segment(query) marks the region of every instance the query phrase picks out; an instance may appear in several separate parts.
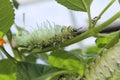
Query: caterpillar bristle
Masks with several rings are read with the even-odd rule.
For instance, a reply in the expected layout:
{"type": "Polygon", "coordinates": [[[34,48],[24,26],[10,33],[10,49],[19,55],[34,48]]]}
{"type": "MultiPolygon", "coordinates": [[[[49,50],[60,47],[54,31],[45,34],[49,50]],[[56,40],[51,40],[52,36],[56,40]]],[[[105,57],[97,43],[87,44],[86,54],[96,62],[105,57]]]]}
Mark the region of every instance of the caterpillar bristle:
{"type": "Polygon", "coordinates": [[[48,21],[47,23],[40,24],[42,25],[40,27],[38,24],[36,29],[33,29],[26,34],[21,34],[23,35],[14,37],[15,42],[15,44],[16,42],[15,47],[26,47],[27,49],[27,46],[29,50],[30,50],[34,48],[38,48],[41,49],[45,48],[49,46],[54,46],[58,44],[67,40],[67,39],[71,39],[76,32],[74,28],[70,26],[69,27],[63,26],[52,24],[51,25],[48,21]]]}

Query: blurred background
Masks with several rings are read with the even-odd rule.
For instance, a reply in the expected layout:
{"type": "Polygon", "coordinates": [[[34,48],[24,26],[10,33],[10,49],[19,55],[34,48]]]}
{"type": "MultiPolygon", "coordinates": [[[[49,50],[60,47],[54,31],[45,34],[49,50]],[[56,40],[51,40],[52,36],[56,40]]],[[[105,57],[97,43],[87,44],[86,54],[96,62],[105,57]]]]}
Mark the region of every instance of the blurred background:
{"type": "MultiPolygon", "coordinates": [[[[59,4],[54,0],[17,0],[20,4],[19,8],[20,9],[16,10],[16,14],[15,21],[18,25],[21,25],[22,19],[22,14],[25,13],[26,17],[26,26],[31,27],[36,26],[37,22],[39,25],[40,23],[45,21],[47,20],[51,22],[53,22],[57,24],[69,26],[70,25],[72,25],[80,27],[87,26],[87,14],[83,12],[69,10],[65,7],[59,4]]],[[[111,1],[109,0],[103,0],[105,1],[97,0],[93,0],[93,2],[91,8],[91,13],[93,18],[99,14],[106,5],[107,4],[111,1]]],[[[100,21],[101,22],[102,22],[109,18],[110,17],[120,9],[120,7],[117,1],[117,0],[116,1],[102,17],[100,21]]]]}

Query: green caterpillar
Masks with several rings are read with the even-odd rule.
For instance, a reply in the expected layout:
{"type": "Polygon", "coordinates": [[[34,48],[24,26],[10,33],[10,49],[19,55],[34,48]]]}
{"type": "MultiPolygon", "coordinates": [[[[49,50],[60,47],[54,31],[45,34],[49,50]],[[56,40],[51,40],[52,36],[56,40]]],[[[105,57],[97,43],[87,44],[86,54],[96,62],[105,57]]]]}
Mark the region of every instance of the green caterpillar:
{"type": "Polygon", "coordinates": [[[49,46],[55,46],[55,45],[65,41],[68,39],[70,39],[76,34],[77,30],[78,29],[74,29],[74,28],[69,26],[69,27],[57,25],[45,24],[44,24],[40,26],[36,29],[31,32],[25,33],[24,33],[20,36],[18,36],[14,37],[15,43],[15,47],[29,48],[28,49],[30,50],[34,48],[37,48],[42,49],[49,46]]]}
{"type": "Polygon", "coordinates": [[[112,47],[108,49],[105,49],[102,53],[102,55],[99,55],[95,61],[96,62],[94,62],[90,65],[88,69],[86,69],[85,73],[84,80],[109,80],[110,77],[114,75],[114,73],[120,70],[120,39],[119,42],[112,47]]]}

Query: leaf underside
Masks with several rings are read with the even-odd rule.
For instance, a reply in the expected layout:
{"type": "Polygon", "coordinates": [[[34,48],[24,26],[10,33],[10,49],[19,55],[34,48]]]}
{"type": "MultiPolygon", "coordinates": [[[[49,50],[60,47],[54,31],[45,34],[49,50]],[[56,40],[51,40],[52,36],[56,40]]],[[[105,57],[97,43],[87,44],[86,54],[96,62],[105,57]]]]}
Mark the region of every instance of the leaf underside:
{"type": "Polygon", "coordinates": [[[17,80],[46,80],[46,78],[51,77],[49,76],[53,75],[53,73],[58,72],[60,69],[46,65],[37,64],[25,62],[21,62],[17,63],[17,80]]]}
{"type": "MultiPolygon", "coordinates": [[[[85,6],[84,5],[82,0],[56,0],[57,2],[63,5],[69,9],[77,11],[80,11],[87,12],[87,10],[85,6]]],[[[88,8],[90,8],[90,6],[92,2],[92,0],[84,0],[88,8]]]]}
{"type": "Polygon", "coordinates": [[[14,21],[14,12],[12,4],[10,1],[11,0],[0,0],[0,31],[4,33],[5,34],[10,28],[14,21]]]}

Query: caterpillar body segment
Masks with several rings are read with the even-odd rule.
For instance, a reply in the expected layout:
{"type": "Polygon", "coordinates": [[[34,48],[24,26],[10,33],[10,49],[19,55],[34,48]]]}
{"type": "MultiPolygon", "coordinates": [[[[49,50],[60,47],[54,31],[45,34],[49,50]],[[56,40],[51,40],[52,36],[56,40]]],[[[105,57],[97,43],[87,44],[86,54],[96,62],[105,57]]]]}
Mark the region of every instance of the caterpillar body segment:
{"type": "Polygon", "coordinates": [[[42,49],[46,47],[53,46],[57,45],[58,44],[74,37],[77,31],[77,29],[72,28],[74,27],[69,26],[69,27],[57,25],[53,25],[49,24],[48,25],[44,24],[45,25],[42,25],[36,29],[31,32],[27,33],[28,34],[24,34],[21,36],[17,36],[14,38],[15,42],[15,47],[29,48],[27,49],[32,50],[33,48],[37,48],[42,49]]]}

